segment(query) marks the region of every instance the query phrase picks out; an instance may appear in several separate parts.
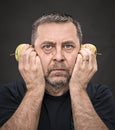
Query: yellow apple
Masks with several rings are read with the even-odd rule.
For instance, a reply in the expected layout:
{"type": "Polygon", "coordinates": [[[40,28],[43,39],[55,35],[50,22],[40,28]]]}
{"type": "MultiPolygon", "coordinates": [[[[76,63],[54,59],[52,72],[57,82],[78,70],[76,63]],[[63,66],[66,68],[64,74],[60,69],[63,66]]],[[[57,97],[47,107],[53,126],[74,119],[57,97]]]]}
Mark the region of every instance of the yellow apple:
{"type": "Polygon", "coordinates": [[[15,52],[15,58],[18,62],[19,58],[19,55],[22,50],[22,48],[23,48],[25,44],[23,43],[21,44],[19,44],[16,49],[15,52]]]}
{"type": "Polygon", "coordinates": [[[97,49],[95,45],[88,43],[84,44],[83,45],[82,43],[81,48],[86,48],[88,45],[90,47],[92,51],[96,54],[97,53],[97,49]]]}

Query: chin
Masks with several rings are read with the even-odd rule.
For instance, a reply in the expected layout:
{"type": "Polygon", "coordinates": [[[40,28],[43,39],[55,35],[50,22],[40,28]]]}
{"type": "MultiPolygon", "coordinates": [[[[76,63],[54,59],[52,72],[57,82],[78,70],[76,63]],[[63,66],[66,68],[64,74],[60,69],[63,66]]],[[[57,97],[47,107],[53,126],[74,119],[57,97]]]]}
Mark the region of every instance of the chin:
{"type": "Polygon", "coordinates": [[[64,85],[68,84],[69,80],[68,78],[62,77],[55,77],[57,78],[53,78],[49,79],[51,78],[47,79],[46,78],[46,82],[51,86],[56,88],[60,88],[66,86],[64,85]]]}

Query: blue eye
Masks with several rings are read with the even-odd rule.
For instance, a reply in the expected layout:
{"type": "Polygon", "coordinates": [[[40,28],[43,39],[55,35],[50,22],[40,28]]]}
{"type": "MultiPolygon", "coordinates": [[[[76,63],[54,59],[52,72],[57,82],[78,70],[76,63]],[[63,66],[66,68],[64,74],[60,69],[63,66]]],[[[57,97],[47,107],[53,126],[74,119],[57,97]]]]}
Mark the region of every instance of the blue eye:
{"type": "Polygon", "coordinates": [[[70,49],[74,47],[71,45],[66,45],[65,44],[64,48],[70,49]]]}
{"type": "Polygon", "coordinates": [[[62,47],[67,50],[71,50],[75,47],[74,46],[70,44],[67,44],[62,47]]]}
{"type": "Polygon", "coordinates": [[[52,49],[52,45],[48,44],[46,45],[45,46],[44,44],[43,49],[49,50],[52,49]]]}
{"type": "Polygon", "coordinates": [[[67,43],[63,45],[64,52],[65,51],[69,53],[72,52],[75,47],[73,44],[67,43]]]}
{"type": "Polygon", "coordinates": [[[54,49],[54,45],[50,44],[46,43],[48,44],[44,44],[42,47],[42,50],[46,53],[48,54],[52,52],[54,49]]]}

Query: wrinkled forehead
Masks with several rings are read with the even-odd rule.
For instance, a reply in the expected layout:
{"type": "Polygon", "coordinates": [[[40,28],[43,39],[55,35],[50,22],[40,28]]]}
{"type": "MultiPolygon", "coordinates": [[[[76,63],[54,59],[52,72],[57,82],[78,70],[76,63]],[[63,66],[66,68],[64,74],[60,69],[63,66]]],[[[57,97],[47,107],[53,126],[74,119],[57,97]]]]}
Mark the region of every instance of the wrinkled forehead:
{"type": "Polygon", "coordinates": [[[76,36],[77,35],[77,31],[75,26],[72,22],[62,23],[55,23],[51,22],[53,23],[45,23],[38,26],[37,31],[37,36],[43,36],[41,35],[47,36],[45,35],[53,36],[64,35],[62,36],[67,35],[71,35],[69,34],[73,35],[72,34],[76,36]]]}
{"type": "Polygon", "coordinates": [[[60,43],[60,44],[66,42],[66,41],[70,41],[76,44],[79,44],[79,37],[78,39],[76,28],[74,24],[72,23],[47,23],[40,25],[37,30],[37,33],[35,43],[36,45],[41,44],[45,42],[60,43]]]}

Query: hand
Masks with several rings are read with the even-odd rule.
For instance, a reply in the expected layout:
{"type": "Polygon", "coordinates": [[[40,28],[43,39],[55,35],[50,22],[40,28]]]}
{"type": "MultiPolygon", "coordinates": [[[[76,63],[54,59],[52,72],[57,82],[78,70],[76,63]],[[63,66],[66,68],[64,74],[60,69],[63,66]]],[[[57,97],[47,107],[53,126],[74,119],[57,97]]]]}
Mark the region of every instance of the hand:
{"type": "Polygon", "coordinates": [[[79,86],[83,89],[86,89],[87,85],[89,81],[93,76],[97,70],[97,65],[96,54],[92,51],[91,50],[90,46],[85,47],[87,48],[83,48],[80,50],[78,55],[76,61],[73,71],[72,76],[70,80],[70,87],[76,86],[75,87],[79,86]]]}
{"type": "Polygon", "coordinates": [[[39,90],[44,90],[45,88],[45,83],[44,76],[41,63],[39,57],[36,53],[33,47],[32,49],[29,44],[26,44],[23,48],[19,55],[19,70],[26,84],[27,88],[27,90],[35,89],[36,91],[36,89],[39,90]]]}

